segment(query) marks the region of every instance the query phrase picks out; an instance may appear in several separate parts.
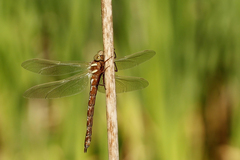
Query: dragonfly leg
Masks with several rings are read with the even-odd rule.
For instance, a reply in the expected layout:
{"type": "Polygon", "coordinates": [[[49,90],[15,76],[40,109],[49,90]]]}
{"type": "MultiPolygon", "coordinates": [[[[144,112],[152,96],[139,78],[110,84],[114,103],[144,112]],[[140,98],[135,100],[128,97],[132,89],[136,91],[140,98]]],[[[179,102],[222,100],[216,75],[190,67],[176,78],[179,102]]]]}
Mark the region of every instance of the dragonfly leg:
{"type": "Polygon", "coordinates": [[[103,74],[103,85],[105,90],[106,90],[105,83],[105,74],[103,74]]]}
{"type": "Polygon", "coordinates": [[[103,62],[106,63],[110,58],[114,57],[113,56],[109,57],[106,61],[103,62]]]}
{"type": "MultiPolygon", "coordinates": [[[[115,62],[114,61],[115,71],[116,72],[118,72],[118,69],[115,62]]],[[[114,60],[117,56],[116,55],[115,48],[114,49],[114,60]]]]}
{"type": "MultiPolygon", "coordinates": [[[[118,72],[118,69],[115,62],[114,61],[115,71],[116,72],[118,72]]],[[[114,60],[116,58],[116,54],[115,49],[114,47],[114,60]]],[[[112,55],[111,57],[107,59],[104,63],[106,63],[109,59],[113,57],[112,55]]],[[[105,68],[104,72],[106,70],[105,68]]]]}
{"type": "Polygon", "coordinates": [[[115,62],[114,61],[115,71],[116,72],[118,72],[118,69],[115,62]]]}
{"type": "Polygon", "coordinates": [[[104,74],[105,76],[104,72],[102,76],[103,76],[103,84],[99,84],[97,85],[104,86],[105,91],[106,90],[105,83],[105,78],[104,74]]]}

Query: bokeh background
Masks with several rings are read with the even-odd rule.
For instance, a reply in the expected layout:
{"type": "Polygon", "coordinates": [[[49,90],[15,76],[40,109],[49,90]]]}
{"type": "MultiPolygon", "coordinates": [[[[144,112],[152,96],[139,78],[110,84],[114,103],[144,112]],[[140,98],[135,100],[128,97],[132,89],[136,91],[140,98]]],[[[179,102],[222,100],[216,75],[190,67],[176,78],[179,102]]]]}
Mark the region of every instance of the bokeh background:
{"type": "MultiPolygon", "coordinates": [[[[125,0],[117,1],[113,0],[115,50],[118,57],[123,56],[147,49],[156,50],[156,56],[143,64],[129,70],[119,72],[118,75],[127,75],[143,77],[148,80],[150,85],[143,90],[121,94],[117,96],[120,159],[131,160],[240,160],[240,21],[240,1],[236,0],[125,0]]],[[[99,160],[108,159],[105,95],[100,93],[97,96],[94,119],[92,142],[87,154],[83,154],[86,125],[86,118],[89,88],[75,96],[52,100],[32,99],[26,99],[21,96],[25,90],[37,84],[57,80],[63,77],[48,77],[35,74],[23,69],[20,64],[27,59],[36,58],[43,58],[64,61],[91,61],[98,50],[102,49],[101,10],[100,1],[86,0],[34,0],[0,0],[0,160],[99,160]]]]}

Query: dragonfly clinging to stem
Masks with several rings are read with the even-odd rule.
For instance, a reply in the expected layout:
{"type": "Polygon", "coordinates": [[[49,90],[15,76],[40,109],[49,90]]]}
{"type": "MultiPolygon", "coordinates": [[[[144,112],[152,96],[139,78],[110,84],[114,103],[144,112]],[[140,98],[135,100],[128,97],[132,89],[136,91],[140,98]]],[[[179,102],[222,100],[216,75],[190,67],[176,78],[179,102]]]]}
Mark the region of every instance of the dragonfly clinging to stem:
{"type": "MultiPolygon", "coordinates": [[[[96,97],[97,91],[105,93],[104,78],[105,64],[103,51],[99,51],[94,57],[94,60],[91,62],[64,62],[42,59],[31,59],[26,61],[22,63],[22,67],[30,71],[43,75],[53,76],[57,76],[75,73],[75,75],[65,79],[46,83],[34,86],[25,91],[23,96],[27,98],[43,98],[48,99],[64,97],[74,95],[82,91],[88,84],[90,78],[90,89],[88,105],[87,118],[87,128],[84,146],[84,152],[87,152],[87,148],[90,146],[91,140],[93,120],[94,108],[96,97]]],[[[140,64],[148,60],[153,57],[156,53],[151,50],[145,50],[121,58],[117,58],[114,60],[115,66],[116,71],[131,68],[140,64]]],[[[133,77],[119,76],[115,75],[116,92],[118,93],[127,92],[142,89],[148,86],[148,81],[142,78],[137,77],[133,77]]]]}

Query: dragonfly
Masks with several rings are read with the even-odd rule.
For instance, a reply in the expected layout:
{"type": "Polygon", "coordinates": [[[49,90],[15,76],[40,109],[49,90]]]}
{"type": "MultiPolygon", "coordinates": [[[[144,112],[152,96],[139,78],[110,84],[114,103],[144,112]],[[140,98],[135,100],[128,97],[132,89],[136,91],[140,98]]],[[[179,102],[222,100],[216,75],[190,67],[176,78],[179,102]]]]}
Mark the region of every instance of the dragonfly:
{"type": "MultiPolygon", "coordinates": [[[[23,62],[21,66],[25,69],[30,71],[41,75],[54,76],[58,76],[70,74],[75,74],[68,78],[56,81],[45,83],[31,87],[22,95],[27,98],[41,98],[50,99],[64,97],[74,95],[79,93],[85,89],[90,79],[90,90],[88,103],[87,118],[87,126],[84,147],[84,152],[86,152],[91,142],[93,119],[94,109],[97,91],[105,93],[104,73],[107,68],[105,66],[104,55],[104,51],[100,51],[94,56],[94,60],[91,62],[62,62],[53,60],[41,59],[31,59],[23,62]]],[[[134,67],[148,60],[153,57],[156,53],[152,50],[145,50],[120,58],[116,58],[116,53],[114,59],[115,71],[127,69],[134,67]]],[[[142,89],[149,85],[148,81],[142,78],[138,77],[121,76],[115,75],[116,93],[120,93],[132,91],[142,89]]]]}

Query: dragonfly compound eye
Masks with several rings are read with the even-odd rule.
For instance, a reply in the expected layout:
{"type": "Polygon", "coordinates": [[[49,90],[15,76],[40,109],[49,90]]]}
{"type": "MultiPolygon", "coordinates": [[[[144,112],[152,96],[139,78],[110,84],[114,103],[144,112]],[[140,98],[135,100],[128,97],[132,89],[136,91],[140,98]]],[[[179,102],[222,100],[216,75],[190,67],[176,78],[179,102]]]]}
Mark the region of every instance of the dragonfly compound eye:
{"type": "Polygon", "coordinates": [[[94,60],[97,61],[101,60],[100,59],[100,56],[98,54],[94,56],[94,60]]]}

